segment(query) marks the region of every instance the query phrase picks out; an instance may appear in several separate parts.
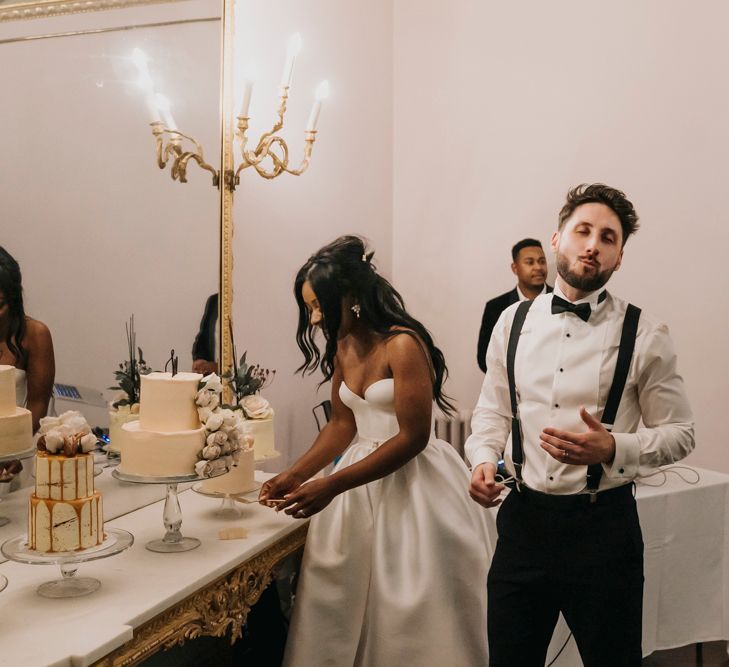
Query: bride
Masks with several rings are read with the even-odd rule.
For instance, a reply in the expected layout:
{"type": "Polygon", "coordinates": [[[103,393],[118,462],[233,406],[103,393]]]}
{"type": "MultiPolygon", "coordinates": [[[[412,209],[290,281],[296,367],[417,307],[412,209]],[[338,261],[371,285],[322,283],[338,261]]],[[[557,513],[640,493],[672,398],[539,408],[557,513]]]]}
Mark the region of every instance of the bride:
{"type": "Polygon", "coordinates": [[[311,520],[284,663],[292,667],[417,665],[421,667],[451,665],[482,667],[487,664],[486,631],[486,576],[493,548],[491,515],[471,502],[467,494],[469,472],[450,444],[435,438],[432,431],[432,401],[448,413],[453,408],[441,388],[448,371],[443,356],[424,326],[408,314],[398,293],[376,270],[361,238],[345,235],[315,253],[297,274],[294,292],[300,310],[297,341],[306,359],[300,370],[312,372],[319,366],[332,385],[332,417],[308,451],[286,471],[266,482],[259,500],[299,519],[317,515],[311,520]],[[306,481],[341,455],[341,459],[329,477],[306,481]],[[322,328],[327,345],[322,356],[313,337],[316,326],[322,328]]]}

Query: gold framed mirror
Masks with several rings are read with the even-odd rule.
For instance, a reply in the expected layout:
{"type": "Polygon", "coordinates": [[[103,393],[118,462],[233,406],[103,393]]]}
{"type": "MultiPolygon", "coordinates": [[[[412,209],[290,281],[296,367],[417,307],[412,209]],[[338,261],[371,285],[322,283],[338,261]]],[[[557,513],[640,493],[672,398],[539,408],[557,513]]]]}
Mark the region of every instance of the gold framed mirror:
{"type": "Polygon", "coordinates": [[[14,0],[0,0],[0,21],[7,21],[40,18],[46,18],[55,16],[121,8],[127,8],[140,5],[155,4],[167,2],[176,2],[180,0],[32,0],[27,2],[14,0]]]}

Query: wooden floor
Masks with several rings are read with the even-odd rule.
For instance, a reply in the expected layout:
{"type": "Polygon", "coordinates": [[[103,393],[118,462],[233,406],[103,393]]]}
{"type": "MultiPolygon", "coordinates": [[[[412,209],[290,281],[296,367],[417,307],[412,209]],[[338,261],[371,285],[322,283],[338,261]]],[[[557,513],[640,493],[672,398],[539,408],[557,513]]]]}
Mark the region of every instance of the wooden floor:
{"type": "Polygon", "coordinates": [[[643,660],[643,667],[729,667],[729,657],[726,652],[727,642],[718,641],[703,644],[698,652],[695,645],[664,651],[658,651],[643,660]]]}

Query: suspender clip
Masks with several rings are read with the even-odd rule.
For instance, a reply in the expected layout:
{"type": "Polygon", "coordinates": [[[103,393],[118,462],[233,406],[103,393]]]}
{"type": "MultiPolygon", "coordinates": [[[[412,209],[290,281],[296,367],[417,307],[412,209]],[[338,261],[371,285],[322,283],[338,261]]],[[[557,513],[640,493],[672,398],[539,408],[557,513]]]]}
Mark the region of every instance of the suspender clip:
{"type": "Polygon", "coordinates": [[[591,490],[589,491],[590,497],[590,504],[592,504],[596,503],[597,497],[597,490],[591,490]]]}

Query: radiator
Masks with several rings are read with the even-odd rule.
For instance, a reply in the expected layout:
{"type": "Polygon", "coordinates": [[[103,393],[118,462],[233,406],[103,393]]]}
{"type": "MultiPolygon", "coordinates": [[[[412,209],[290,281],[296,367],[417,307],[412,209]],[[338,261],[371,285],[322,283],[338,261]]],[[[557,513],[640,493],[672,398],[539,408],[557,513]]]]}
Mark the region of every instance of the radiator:
{"type": "Polygon", "coordinates": [[[452,417],[442,415],[436,416],[435,425],[435,432],[437,437],[450,443],[458,452],[464,458],[464,447],[466,440],[471,432],[471,419],[472,413],[469,411],[460,411],[452,417]]]}

